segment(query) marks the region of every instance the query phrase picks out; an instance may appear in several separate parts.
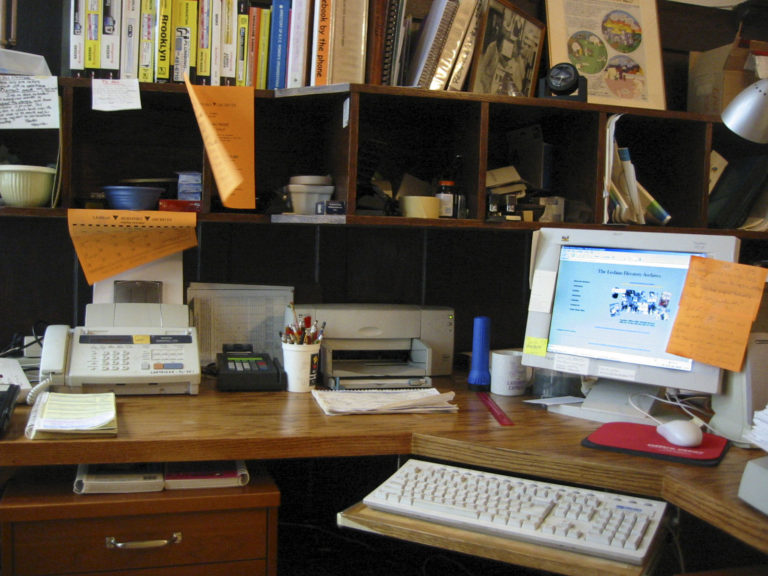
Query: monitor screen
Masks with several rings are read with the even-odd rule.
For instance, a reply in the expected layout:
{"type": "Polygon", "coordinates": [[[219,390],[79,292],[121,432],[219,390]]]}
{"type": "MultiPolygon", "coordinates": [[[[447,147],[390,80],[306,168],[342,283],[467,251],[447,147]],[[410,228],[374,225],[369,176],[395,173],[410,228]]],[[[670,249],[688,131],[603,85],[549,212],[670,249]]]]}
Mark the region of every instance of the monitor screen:
{"type": "Polygon", "coordinates": [[[607,229],[577,229],[545,228],[535,233],[532,251],[530,296],[524,346],[523,364],[588,377],[599,383],[611,383],[614,389],[631,391],[630,384],[678,389],[711,394],[720,391],[721,372],[719,368],[667,353],[666,348],[678,310],[691,256],[699,256],[734,262],[738,260],[739,240],[730,236],[641,232],[607,229]]]}

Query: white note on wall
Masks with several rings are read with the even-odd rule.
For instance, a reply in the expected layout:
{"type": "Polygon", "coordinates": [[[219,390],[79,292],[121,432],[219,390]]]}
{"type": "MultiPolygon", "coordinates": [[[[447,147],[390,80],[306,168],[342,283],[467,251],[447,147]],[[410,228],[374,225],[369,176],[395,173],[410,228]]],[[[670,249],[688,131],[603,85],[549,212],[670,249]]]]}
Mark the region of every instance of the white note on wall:
{"type": "Polygon", "coordinates": [[[57,76],[41,76],[1,75],[0,80],[0,129],[58,129],[60,125],[58,86],[57,76]]]}

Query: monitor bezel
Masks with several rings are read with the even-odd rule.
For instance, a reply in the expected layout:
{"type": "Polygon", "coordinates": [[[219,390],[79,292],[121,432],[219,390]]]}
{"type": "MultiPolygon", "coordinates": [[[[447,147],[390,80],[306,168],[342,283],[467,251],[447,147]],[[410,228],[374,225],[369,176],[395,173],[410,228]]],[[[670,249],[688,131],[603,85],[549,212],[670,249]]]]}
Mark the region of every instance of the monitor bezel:
{"type": "Polygon", "coordinates": [[[738,262],[741,241],[735,236],[605,229],[542,228],[534,233],[531,254],[530,284],[531,290],[524,342],[523,365],[576,374],[595,379],[603,378],[621,382],[710,394],[720,393],[722,386],[722,370],[718,367],[694,361],[690,371],[684,371],[602,359],[578,357],[548,352],[542,356],[533,343],[549,338],[555,284],[560,262],[560,248],[564,245],[603,248],[619,248],[701,253],[707,257],[730,262],[738,262]]]}

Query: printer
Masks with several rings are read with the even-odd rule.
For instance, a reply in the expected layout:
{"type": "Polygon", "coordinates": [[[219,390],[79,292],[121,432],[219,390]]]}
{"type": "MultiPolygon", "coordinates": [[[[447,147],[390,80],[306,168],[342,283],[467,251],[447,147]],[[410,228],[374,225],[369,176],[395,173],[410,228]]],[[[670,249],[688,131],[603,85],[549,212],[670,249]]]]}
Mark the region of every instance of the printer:
{"type": "Polygon", "coordinates": [[[298,321],[302,323],[307,315],[323,329],[321,356],[321,370],[326,386],[334,389],[431,387],[431,376],[450,375],[452,371],[454,339],[454,309],[447,307],[387,304],[346,304],[318,304],[296,305],[294,310],[289,306],[286,310],[286,326],[298,321]]]}

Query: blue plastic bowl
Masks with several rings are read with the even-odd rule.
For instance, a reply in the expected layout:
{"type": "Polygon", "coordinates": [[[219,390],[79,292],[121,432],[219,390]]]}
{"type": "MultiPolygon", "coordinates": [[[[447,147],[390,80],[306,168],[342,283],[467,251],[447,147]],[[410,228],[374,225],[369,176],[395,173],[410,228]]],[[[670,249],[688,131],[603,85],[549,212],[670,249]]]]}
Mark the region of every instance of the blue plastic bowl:
{"type": "Polygon", "coordinates": [[[158,187],[128,186],[104,186],[103,189],[108,208],[124,210],[153,210],[157,208],[158,200],[165,189],[158,187]]]}

